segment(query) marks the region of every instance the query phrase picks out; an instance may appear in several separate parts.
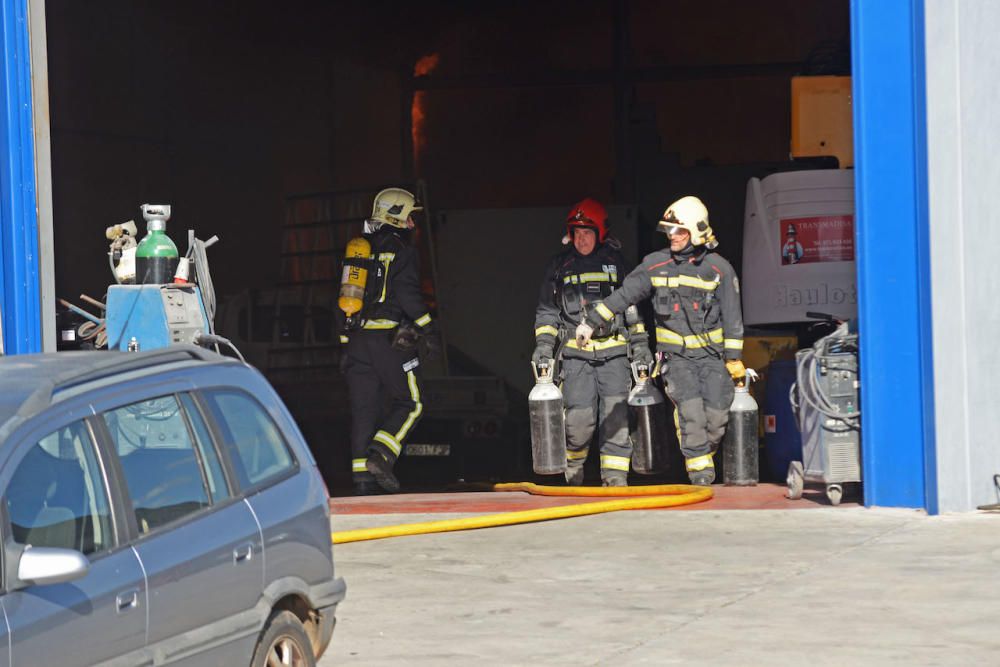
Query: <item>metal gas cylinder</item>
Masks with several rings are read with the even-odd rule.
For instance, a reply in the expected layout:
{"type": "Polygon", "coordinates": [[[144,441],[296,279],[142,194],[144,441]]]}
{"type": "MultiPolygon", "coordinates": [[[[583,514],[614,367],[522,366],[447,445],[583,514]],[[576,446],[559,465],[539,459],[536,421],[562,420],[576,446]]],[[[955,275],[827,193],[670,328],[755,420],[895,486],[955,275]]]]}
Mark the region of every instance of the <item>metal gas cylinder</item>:
{"type": "Polygon", "coordinates": [[[632,470],[642,474],[653,474],[661,472],[668,467],[669,456],[667,439],[668,417],[662,392],[653,383],[647,367],[633,363],[632,367],[635,385],[629,394],[627,401],[635,417],[636,432],[634,436],[632,456],[632,470]]]}
{"type": "Polygon", "coordinates": [[[140,284],[163,284],[172,282],[179,259],[177,247],[166,233],[166,222],[170,219],[171,209],[170,205],[157,205],[145,204],[140,207],[147,224],[147,234],[138,244],[135,252],[136,270],[136,282],[140,284]]]}
{"type": "Polygon", "coordinates": [[[750,394],[747,386],[751,377],[756,377],[748,372],[748,376],[744,383],[736,387],[733,401],[730,408],[728,425],[723,442],[723,476],[725,485],[734,486],[755,486],[759,481],[758,458],[758,406],[755,400],[750,394]]]}
{"type": "Polygon", "coordinates": [[[534,473],[545,475],[561,473],[565,471],[566,463],[565,424],[562,393],[554,381],[554,363],[547,365],[532,365],[535,384],[528,396],[533,465],[534,473]]]}

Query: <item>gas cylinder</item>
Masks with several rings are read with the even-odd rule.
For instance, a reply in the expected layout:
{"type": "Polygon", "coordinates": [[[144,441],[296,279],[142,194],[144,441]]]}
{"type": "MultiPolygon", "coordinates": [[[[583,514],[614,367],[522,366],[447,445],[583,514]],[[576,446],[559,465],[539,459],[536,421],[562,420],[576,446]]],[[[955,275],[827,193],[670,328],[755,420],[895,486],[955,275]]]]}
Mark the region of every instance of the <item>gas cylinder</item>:
{"type": "Polygon", "coordinates": [[[140,208],[147,223],[147,233],[136,247],[135,256],[136,279],[138,284],[164,284],[172,281],[179,259],[179,254],[176,246],[166,233],[166,222],[170,219],[171,209],[170,205],[158,205],[144,204],[140,208]]]}
{"type": "Polygon", "coordinates": [[[370,243],[362,237],[356,237],[349,241],[345,250],[345,258],[338,301],[338,306],[345,314],[349,321],[362,309],[368,271],[359,264],[356,260],[369,258],[371,251],[370,243]]]}
{"type": "Polygon", "coordinates": [[[723,442],[723,475],[725,486],[755,486],[759,480],[758,461],[758,405],[749,392],[747,384],[751,376],[748,372],[748,378],[735,388],[735,394],[730,408],[728,425],[723,442]]]}
{"type": "Polygon", "coordinates": [[[669,456],[667,437],[667,415],[664,398],[660,390],[653,384],[647,367],[632,364],[635,385],[629,394],[627,402],[635,416],[636,427],[632,455],[632,470],[642,474],[653,474],[661,472],[667,468],[669,456]]]}
{"type": "Polygon", "coordinates": [[[557,474],[565,471],[566,461],[565,426],[562,393],[554,381],[554,365],[537,365],[533,362],[532,367],[535,378],[535,384],[528,396],[533,465],[534,473],[544,475],[557,474]]]}

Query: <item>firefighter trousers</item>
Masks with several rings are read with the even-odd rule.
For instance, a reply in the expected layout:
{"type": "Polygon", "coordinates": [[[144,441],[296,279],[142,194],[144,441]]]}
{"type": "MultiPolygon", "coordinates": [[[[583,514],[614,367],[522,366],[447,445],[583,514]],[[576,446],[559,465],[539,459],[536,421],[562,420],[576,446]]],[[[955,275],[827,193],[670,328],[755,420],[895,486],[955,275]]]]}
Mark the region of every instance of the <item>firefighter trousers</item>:
{"type": "Polygon", "coordinates": [[[357,482],[373,480],[365,465],[368,454],[377,450],[393,463],[401,453],[405,439],[419,420],[423,410],[419,361],[416,350],[401,351],[391,347],[391,332],[361,332],[353,333],[348,343],[343,369],[347,381],[351,412],[351,447],[353,480],[357,482]]]}
{"type": "Polygon", "coordinates": [[[665,365],[666,392],[675,407],[675,418],[681,450],[688,464],[688,472],[714,466],[710,457],[714,454],[722,440],[728,423],[729,410],[734,397],[734,385],[722,359],[711,357],[699,359],[687,359],[672,354],[665,365]]]}
{"type": "Polygon", "coordinates": [[[596,426],[601,456],[601,475],[603,480],[626,477],[630,466],[632,445],[629,435],[629,422],[627,400],[631,379],[627,355],[604,360],[592,360],[576,358],[563,358],[563,383],[562,388],[566,418],[567,468],[566,478],[571,479],[575,473],[582,470],[596,426]]]}

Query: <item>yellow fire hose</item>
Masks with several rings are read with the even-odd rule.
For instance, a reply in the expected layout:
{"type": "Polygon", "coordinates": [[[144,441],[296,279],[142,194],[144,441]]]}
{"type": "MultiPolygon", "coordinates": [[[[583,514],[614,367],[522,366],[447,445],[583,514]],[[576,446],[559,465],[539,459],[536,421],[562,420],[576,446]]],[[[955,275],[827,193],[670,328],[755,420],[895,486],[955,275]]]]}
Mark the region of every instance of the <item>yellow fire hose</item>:
{"type": "Polygon", "coordinates": [[[711,488],[679,484],[621,487],[565,487],[545,486],[524,482],[493,485],[493,490],[502,492],[523,491],[534,495],[588,497],[616,497],[617,499],[539,509],[516,511],[472,517],[394,525],[381,527],[331,532],[333,544],[338,544],[403,536],[475,529],[574,517],[621,510],[662,508],[693,504],[708,500],[713,496],[711,488]]]}

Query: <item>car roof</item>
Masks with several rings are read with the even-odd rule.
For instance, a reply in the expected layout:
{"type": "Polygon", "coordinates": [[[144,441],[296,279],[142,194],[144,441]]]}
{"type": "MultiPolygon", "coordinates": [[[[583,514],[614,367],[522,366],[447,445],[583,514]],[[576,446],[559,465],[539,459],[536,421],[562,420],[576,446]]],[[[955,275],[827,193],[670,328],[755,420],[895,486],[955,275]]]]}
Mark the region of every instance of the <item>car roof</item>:
{"type": "Polygon", "coordinates": [[[168,347],[142,352],[97,351],[63,352],[9,356],[0,357],[0,443],[15,426],[43,410],[51,404],[54,394],[66,388],[127,372],[148,370],[151,375],[163,364],[188,363],[193,366],[208,363],[241,363],[233,359],[194,345],[173,345],[168,347]]]}

